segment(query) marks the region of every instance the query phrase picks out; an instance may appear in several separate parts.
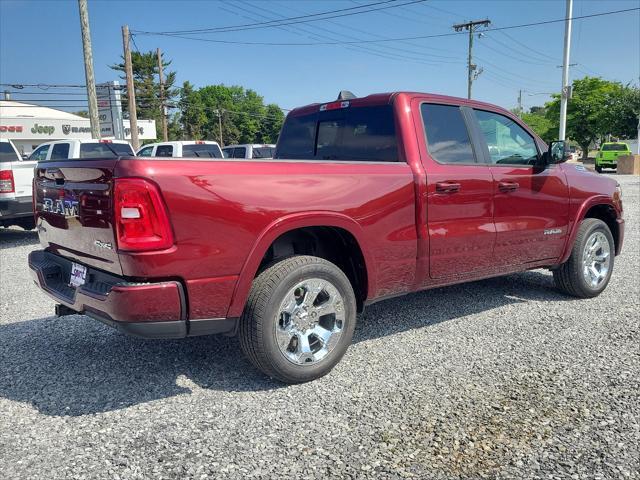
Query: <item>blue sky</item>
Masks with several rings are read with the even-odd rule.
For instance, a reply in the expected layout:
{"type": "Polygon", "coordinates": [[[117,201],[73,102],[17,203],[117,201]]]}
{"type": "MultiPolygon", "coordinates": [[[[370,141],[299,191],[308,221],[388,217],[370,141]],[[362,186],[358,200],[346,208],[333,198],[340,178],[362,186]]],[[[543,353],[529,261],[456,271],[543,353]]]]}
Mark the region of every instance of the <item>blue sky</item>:
{"type": "MultiPolygon", "coordinates": [[[[384,91],[409,90],[466,96],[466,72],[467,36],[457,36],[360,45],[284,46],[232,45],[137,34],[134,41],[141,52],[161,47],[178,73],[178,83],[188,80],[197,86],[222,83],[254,89],[268,101],[287,108],[335,98],[339,90],[348,89],[359,95],[384,91]]],[[[560,0],[532,1],[456,1],[432,0],[387,10],[279,28],[263,28],[237,32],[197,35],[202,38],[255,42],[299,43],[406,37],[453,32],[452,23],[487,18],[497,27],[564,18],[565,2],[560,0]]],[[[380,0],[287,0],[197,1],[122,1],[88,0],[97,81],[106,81],[118,78],[107,66],[118,61],[122,51],[121,25],[128,24],[133,31],[163,31],[237,25],[353,7],[380,0]]],[[[0,83],[84,84],[84,73],[77,2],[73,0],[0,0],[0,83]]],[[[519,88],[523,90],[524,107],[545,103],[549,93],[560,89],[564,24],[554,24],[487,33],[474,41],[475,62],[484,70],[474,85],[474,98],[511,108],[516,105],[519,88]]],[[[574,21],[571,63],[579,64],[571,69],[571,78],[579,78],[587,74],[637,84],[640,76],[640,13],[633,12],[574,21]]],[[[639,0],[574,1],[574,16],[638,7],[639,0]]],[[[15,94],[13,99],[37,97],[15,94]]]]}

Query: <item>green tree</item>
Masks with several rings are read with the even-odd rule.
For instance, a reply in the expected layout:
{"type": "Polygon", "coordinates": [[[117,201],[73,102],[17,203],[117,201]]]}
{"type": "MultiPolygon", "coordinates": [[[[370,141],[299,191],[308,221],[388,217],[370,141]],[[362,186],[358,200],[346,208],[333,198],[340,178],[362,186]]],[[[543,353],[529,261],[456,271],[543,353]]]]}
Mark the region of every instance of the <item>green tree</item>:
{"type": "MultiPolygon", "coordinates": [[[[142,52],[135,51],[131,53],[134,84],[136,97],[137,117],[141,119],[152,119],[156,121],[157,138],[161,138],[162,133],[160,120],[162,113],[160,97],[160,89],[157,56],[156,51],[142,52]]],[[[171,65],[171,61],[165,60],[163,52],[162,57],[165,91],[165,100],[169,105],[174,100],[178,93],[174,86],[176,78],[176,72],[166,70],[171,65]]],[[[112,69],[123,73],[120,78],[126,81],[124,61],[122,63],[111,65],[112,69]]],[[[123,89],[123,109],[127,114],[128,108],[126,85],[123,89]]]]}
{"type": "Polygon", "coordinates": [[[224,145],[240,143],[273,142],[277,139],[284,117],[282,111],[275,105],[264,105],[263,98],[254,91],[239,86],[211,85],[196,90],[186,81],[180,92],[180,99],[178,104],[182,137],[186,139],[213,139],[224,145]],[[222,129],[222,140],[219,136],[222,129]]]}
{"type": "MultiPolygon", "coordinates": [[[[583,152],[583,160],[587,158],[590,145],[597,139],[601,140],[608,135],[619,137],[625,137],[632,136],[637,120],[633,114],[640,109],[640,97],[637,92],[637,88],[625,86],[618,82],[614,82],[592,77],[584,77],[573,82],[573,94],[568,103],[567,116],[567,136],[579,144],[583,152]]],[[[546,118],[552,122],[559,118],[560,104],[560,95],[553,95],[554,99],[546,104],[546,118]]]]}
{"type": "Polygon", "coordinates": [[[557,138],[558,125],[553,123],[550,119],[545,116],[544,109],[535,109],[532,107],[529,113],[523,113],[521,116],[522,120],[538,134],[545,142],[549,143],[557,138]]]}

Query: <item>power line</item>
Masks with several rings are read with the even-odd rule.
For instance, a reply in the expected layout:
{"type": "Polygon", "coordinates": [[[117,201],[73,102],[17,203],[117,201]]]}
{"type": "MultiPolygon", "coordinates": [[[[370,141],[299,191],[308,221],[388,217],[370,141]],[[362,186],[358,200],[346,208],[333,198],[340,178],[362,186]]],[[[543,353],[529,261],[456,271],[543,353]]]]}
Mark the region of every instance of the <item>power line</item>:
{"type": "Polygon", "coordinates": [[[155,34],[166,35],[181,34],[204,33],[221,33],[243,31],[256,29],[269,28],[280,26],[312,22],[329,19],[357,15],[365,13],[393,8],[397,8],[401,6],[424,2],[425,0],[411,0],[406,3],[400,4],[394,4],[399,0],[386,0],[386,1],[333,11],[287,18],[279,20],[274,20],[263,22],[259,22],[252,24],[210,28],[156,32],[137,31],[134,33],[143,34],[155,34]],[[388,4],[393,3],[392,5],[386,5],[375,8],[371,8],[364,10],[360,9],[370,7],[374,7],[381,4],[388,4]],[[347,13],[335,13],[358,9],[361,10],[356,12],[351,11],[347,13]],[[321,18],[311,18],[313,17],[323,17],[321,18]]]}
{"type": "MultiPolygon", "coordinates": [[[[352,45],[372,43],[381,43],[424,39],[466,35],[466,32],[449,32],[437,34],[390,38],[365,40],[347,41],[311,42],[259,42],[237,41],[191,37],[164,33],[162,32],[138,32],[138,34],[153,35],[159,35],[190,40],[224,44],[245,45],[276,46],[304,46],[327,45],[352,45]]],[[[544,25],[562,22],[566,22],[566,18],[550,20],[500,27],[487,28],[481,32],[501,31],[544,25]]],[[[631,8],[572,17],[572,20],[578,20],[622,13],[640,10],[640,7],[631,8]]]]}

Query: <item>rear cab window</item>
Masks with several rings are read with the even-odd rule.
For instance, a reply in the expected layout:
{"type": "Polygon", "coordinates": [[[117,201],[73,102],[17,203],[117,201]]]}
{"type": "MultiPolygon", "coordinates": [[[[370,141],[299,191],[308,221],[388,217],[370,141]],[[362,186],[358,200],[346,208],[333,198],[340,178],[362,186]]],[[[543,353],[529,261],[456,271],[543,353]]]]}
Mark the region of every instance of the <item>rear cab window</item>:
{"type": "Polygon", "coordinates": [[[375,161],[398,162],[398,149],[393,108],[390,104],[376,106],[350,106],[334,110],[320,111],[302,115],[289,115],[286,120],[273,158],[280,159],[355,161],[375,161]]]}
{"type": "Polygon", "coordinates": [[[198,158],[202,157],[207,158],[223,158],[222,153],[218,145],[212,144],[191,144],[187,145],[183,145],[182,157],[194,157],[198,158]]]}
{"type": "Polygon", "coordinates": [[[273,158],[274,153],[276,148],[272,147],[254,147],[252,150],[252,158],[255,159],[268,159],[273,158]]]}
{"type": "Polygon", "coordinates": [[[12,145],[8,142],[0,142],[0,162],[12,162],[19,161],[20,157],[16,153],[12,145]]]}
{"type": "Polygon", "coordinates": [[[627,144],[621,143],[617,143],[619,144],[606,144],[602,146],[602,151],[626,151],[629,149],[628,148],[627,144]]]}
{"type": "Polygon", "coordinates": [[[79,158],[82,159],[105,158],[134,155],[132,148],[129,144],[125,144],[106,142],[100,142],[98,143],[81,143],[80,147],[79,158]]]}

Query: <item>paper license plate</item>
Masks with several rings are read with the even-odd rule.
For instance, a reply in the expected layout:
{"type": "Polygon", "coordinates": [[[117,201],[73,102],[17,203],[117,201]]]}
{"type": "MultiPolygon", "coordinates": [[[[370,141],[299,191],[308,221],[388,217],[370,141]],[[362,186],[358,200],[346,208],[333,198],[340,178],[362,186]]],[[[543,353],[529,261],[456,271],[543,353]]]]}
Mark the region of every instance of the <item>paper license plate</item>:
{"type": "Polygon", "coordinates": [[[85,266],[76,263],[72,263],[69,285],[73,287],[78,287],[84,285],[86,278],[86,272],[87,270],[85,266]]]}

